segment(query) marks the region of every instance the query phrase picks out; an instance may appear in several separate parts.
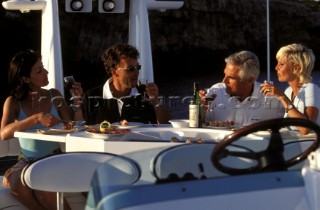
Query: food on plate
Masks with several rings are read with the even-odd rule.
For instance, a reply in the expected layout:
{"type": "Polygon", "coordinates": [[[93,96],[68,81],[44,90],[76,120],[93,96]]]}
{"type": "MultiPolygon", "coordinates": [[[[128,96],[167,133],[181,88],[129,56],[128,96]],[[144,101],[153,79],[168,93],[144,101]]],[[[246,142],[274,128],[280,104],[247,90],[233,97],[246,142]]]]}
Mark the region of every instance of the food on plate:
{"type": "Polygon", "coordinates": [[[221,127],[233,127],[235,125],[234,121],[208,121],[207,123],[206,121],[206,126],[221,127]]]}
{"type": "Polygon", "coordinates": [[[130,132],[130,129],[117,129],[117,126],[114,126],[110,124],[111,123],[105,120],[106,121],[101,122],[99,128],[93,127],[87,127],[87,132],[91,133],[104,134],[124,134],[130,132]]]}
{"type": "Polygon", "coordinates": [[[65,130],[69,130],[73,129],[76,123],[74,121],[71,121],[64,123],[63,128],[65,130]]]}
{"type": "Polygon", "coordinates": [[[204,142],[204,139],[202,138],[196,138],[195,142],[196,140],[196,143],[200,143],[204,142]]]}
{"type": "Polygon", "coordinates": [[[100,131],[104,133],[105,132],[107,132],[111,130],[111,126],[110,122],[109,122],[105,120],[106,121],[103,121],[100,125],[100,131]]]}
{"type": "Polygon", "coordinates": [[[102,131],[99,129],[92,127],[87,129],[87,132],[95,133],[104,134],[124,134],[130,132],[130,129],[116,129],[116,127],[114,126],[110,126],[110,129],[108,130],[102,131]]]}
{"type": "Polygon", "coordinates": [[[192,139],[191,138],[187,138],[185,142],[186,143],[192,143],[192,139]]]}
{"type": "MultiPolygon", "coordinates": [[[[192,138],[188,137],[187,137],[185,141],[185,143],[191,143],[195,142],[196,143],[201,143],[205,141],[203,140],[205,139],[196,137],[194,141],[192,138]]],[[[173,142],[183,142],[182,138],[180,141],[177,137],[174,136],[172,137],[171,137],[170,141],[173,142]]]]}
{"type": "Polygon", "coordinates": [[[120,123],[121,126],[128,126],[128,122],[124,119],[125,120],[121,120],[120,123]]]}
{"type": "Polygon", "coordinates": [[[179,142],[179,139],[178,138],[173,136],[173,138],[172,136],[170,141],[173,142],[179,142]]]}
{"type": "Polygon", "coordinates": [[[186,143],[203,143],[204,141],[204,139],[202,138],[195,138],[195,140],[194,140],[191,138],[187,138],[185,142],[186,143]]]}

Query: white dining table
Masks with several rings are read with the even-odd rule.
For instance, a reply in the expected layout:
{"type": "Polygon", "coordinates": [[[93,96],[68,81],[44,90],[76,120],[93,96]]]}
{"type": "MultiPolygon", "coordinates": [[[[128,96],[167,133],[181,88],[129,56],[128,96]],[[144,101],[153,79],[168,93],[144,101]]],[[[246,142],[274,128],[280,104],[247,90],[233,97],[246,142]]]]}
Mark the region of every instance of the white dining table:
{"type": "MultiPolygon", "coordinates": [[[[35,130],[19,131],[15,132],[14,137],[20,137],[34,139],[44,141],[52,141],[61,143],[62,149],[66,152],[106,152],[117,154],[124,154],[149,149],[170,147],[179,144],[183,144],[190,140],[195,143],[196,139],[201,139],[207,142],[218,142],[224,138],[224,137],[233,132],[232,130],[201,128],[174,128],[169,124],[164,124],[162,125],[149,125],[130,129],[131,131],[121,136],[117,136],[109,139],[89,133],[85,131],[80,131],[64,134],[38,134],[35,130]],[[176,142],[172,141],[173,138],[179,141],[176,142]]],[[[270,133],[263,131],[257,133],[248,135],[236,143],[250,148],[261,147],[261,145],[267,145],[267,141],[261,141],[269,138],[270,133]]],[[[315,135],[298,135],[290,131],[282,132],[285,139],[290,141],[302,138],[313,138],[315,135]]]]}
{"type": "Polygon", "coordinates": [[[97,136],[91,133],[84,131],[80,131],[64,134],[40,134],[33,130],[21,131],[15,132],[14,136],[39,140],[44,141],[50,141],[59,142],[65,152],[107,152],[117,154],[124,154],[132,152],[156,148],[168,147],[186,143],[187,139],[194,141],[198,138],[201,138],[206,141],[218,141],[225,137],[228,134],[233,132],[230,130],[205,129],[201,128],[174,128],[169,124],[164,124],[160,125],[149,125],[130,129],[131,131],[123,135],[110,138],[105,138],[101,135],[97,136]],[[172,142],[172,138],[179,140],[176,142],[172,142]]]}
{"type": "Polygon", "coordinates": [[[27,130],[25,131],[17,131],[14,133],[14,137],[20,137],[33,139],[45,141],[50,141],[64,143],[66,142],[66,135],[68,134],[56,134],[52,135],[40,134],[35,131],[37,130],[27,130]]]}
{"type": "Polygon", "coordinates": [[[172,128],[171,126],[165,127],[142,127],[134,128],[128,133],[122,136],[111,139],[105,139],[95,136],[84,131],[82,132],[77,132],[66,135],[66,152],[77,152],[81,151],[100,152],[108,152],[118,154],[124,154],[143,150],[173,146],[186,143],[187,139],[194,141],[198,138],[201,138],[206,141],[217,141],[222,139],[222,138],[233,131],[229,130],[227,131],[208,129],[180,128],[172,128]],[[172,142],[172,138],[179,140],[176,142],[172,142]]]}

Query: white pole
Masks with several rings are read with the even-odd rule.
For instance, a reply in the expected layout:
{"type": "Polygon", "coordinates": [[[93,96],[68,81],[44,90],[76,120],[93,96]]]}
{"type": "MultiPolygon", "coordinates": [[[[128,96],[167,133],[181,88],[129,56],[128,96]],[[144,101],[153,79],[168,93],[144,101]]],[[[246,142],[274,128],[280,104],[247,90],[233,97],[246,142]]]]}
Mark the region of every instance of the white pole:
{"type": "Polygon", "coordinates": [[[46,8],[42,12],[42,18],[41,41],[41,49],[42,59],[44,66],[49,72],[48,76],[49,78],[49,84],[46,88],[55,88],[59,90],[64,95],[63,76],[62,58],[61,51],[60,34],[59,17],[58,4],[57,0],[47,0],[46,8]]]}
{"type": "Polygon", "coordinates": [[[144,83],[147,79],[148,82],[154,82],[153,66],[152,55],[150,35],[149,25],[148,12],[146,0],[131,0],[130,4],[129,23],[129,44],[133,45],[139,50],[140,56],[140,63],[142,67],[140,71],[139,77],[144,83]]]}
{"type": "Polygon", "coordinates": [[[269,0],[266,0],[266,14],[267,30],[267,35],[266,33],[267,37],[267,80],[270,81],[270,32],[269,28],[270,30],[269,19],[269,0]]]}

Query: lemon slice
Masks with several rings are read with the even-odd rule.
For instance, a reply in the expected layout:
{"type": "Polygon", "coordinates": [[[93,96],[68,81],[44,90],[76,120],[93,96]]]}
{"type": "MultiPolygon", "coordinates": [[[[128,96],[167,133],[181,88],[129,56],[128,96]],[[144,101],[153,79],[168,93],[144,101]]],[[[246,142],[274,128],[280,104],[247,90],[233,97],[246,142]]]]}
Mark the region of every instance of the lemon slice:
{"type": "Polygon", "coordinates": [[[103,132],[108,132],[110,130],[111,126],[110,122],[109,122],[105,120],[106,121],[103,121],[100,125],[100,131],[103,132]]]}

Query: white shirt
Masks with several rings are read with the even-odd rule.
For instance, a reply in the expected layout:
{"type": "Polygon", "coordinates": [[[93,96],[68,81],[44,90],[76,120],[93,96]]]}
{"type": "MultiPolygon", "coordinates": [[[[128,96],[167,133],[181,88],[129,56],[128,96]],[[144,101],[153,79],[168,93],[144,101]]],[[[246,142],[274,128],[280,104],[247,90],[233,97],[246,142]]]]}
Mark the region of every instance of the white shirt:
{"type": "Polygon", "coordinates": [[[132,88],[130,94],[127,96],[126,96],[119,98],[115,98],[112,93],[110,89],[110,83],[112,82],[112,78],[109,78],[106,82],[103,87],[103,99],[112,99],[112,98],[117,100],[119,113],[121,115],[122,108],[124,103],[123,102],[121,99],[128,97],[137,96],[135,95],[140,95],[140,94],[137,89],[138,88],[132,88]]]}
{"type": "MultiPolygon", "coordinates": [[[[306,83],[308,84],[303,84],[303,85],[300,89],[297,96],[293,99],[293,104],[300,112],[304,114],[305,112],[305,108],[308,107],[315,107],[319,109],[320,107],[320,89],[316,84],[310,83],[306,83]]],[[[285,94],[290,100],[291,98],[292,92],[292,88],[290,86],[285,90],[285,94]]],[[[320,118],[318,113],[317,124],[320,125],[320,118]]],[[[287,113],[286,112],[285,117],[289,117],[287,113]]]]}
{"type": "Polygon", "coordinates": [[[210,107],[206,113],[205,120],[208,121],[234,121],[237,126],[242,126],[251,124],[259,121],[276,118],[282,118],[284,115],[284,108],[282,104],[276,97],[270,96],[264,96],[260,91],[260,83],[255,82],[253,91],[251,97],[247,98],[241,102],[236,97],[232,97],[226,92],[226,88],[224,83],[218,83],[212,86],[207,92],[207,96],[217,95],[216,99],[211,103],[210,107]]]}

